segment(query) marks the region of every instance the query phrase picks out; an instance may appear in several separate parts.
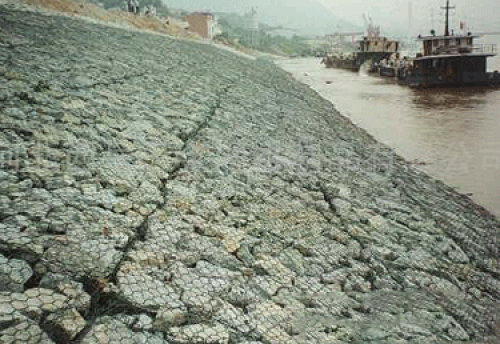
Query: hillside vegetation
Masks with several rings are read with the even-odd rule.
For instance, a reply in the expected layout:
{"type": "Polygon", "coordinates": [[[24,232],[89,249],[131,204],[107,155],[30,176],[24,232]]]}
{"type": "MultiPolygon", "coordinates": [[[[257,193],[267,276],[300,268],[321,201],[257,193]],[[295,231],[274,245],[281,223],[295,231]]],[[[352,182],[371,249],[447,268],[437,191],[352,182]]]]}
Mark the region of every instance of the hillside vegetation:
{"type": "Polygon", "coordinates": [[[70,15],[75,15],[89,17],[104,22],[117,24],[126,27],[148,30],[175,36],[186,37],[195,37],[197,36],[177,26],[175,21],[169,20],[160,16],[153,17],[151,16],[136,16],[125,11],[123,2],[120,10],[108,10],[94,3],[84,0],[18,0],[18,2],[34,6],[39,8],[43,8],[56,11],[70,15]]]}

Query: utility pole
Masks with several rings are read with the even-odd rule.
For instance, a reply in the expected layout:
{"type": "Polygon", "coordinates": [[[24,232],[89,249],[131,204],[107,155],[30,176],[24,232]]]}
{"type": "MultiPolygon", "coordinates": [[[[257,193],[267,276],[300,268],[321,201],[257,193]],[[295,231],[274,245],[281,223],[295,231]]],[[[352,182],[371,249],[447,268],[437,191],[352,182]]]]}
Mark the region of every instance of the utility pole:
{"type": "Polygon", "coordinates": [[[435,12],[433,7],[431,10],[431,30],[435,29],[434,28],[435,22],[435,12]]]}
{"type": "Polygon", "coordinates": [[[408,3],[408,42],[410,46],[411,44],[412,24],[412,3],[410,0],[408,3]]]}
{"type": "Polygon", "coordinates": [[[447,0],[447,4],[446,7],[443,7],[441,8],[446,10],[445,33],[445,36],[449,36],[449,11],[450,9],[454,9],[456,7],[451,7],[449,4],[449,0],[447,0]]]}

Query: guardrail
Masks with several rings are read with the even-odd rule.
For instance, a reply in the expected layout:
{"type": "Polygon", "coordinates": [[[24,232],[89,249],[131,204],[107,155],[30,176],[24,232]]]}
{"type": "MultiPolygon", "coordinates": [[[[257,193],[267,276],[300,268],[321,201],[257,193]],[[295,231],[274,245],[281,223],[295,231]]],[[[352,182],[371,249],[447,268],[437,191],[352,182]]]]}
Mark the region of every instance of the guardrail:
{"type": "MultiPolygon", "coordinates": [[[[435,49],[432,53],[432,55],[437,55],[458,54],[476,53],[489,54],[497,54],[497,44],[476,44],[472,46],[442,46],[435,49]]],[[[420,52],[423,53],[423,51],[420,52]]]]}
{"type": "Polygon", "coordinates": [[[472,47],[474,53],[496,54],[497,54],[497,45],[495,44],[477,44],[472,47]]]}

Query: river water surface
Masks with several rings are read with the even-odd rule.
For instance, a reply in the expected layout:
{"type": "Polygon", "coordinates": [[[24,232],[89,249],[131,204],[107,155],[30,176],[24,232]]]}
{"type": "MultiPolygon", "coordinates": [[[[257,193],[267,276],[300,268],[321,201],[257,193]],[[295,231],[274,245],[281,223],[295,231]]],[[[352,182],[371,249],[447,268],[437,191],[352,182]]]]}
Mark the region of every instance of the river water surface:
{"type": "MultiPolygon", "coordinates": [[[[418,168],[454,187],[460,192],[472,194],[472,199],[500,217],[500,89],[444,89],[414,90],[380,77],[367,75],[366,71],[355,73],[349,71],[325,68],[317,58],[280,61],[276,63],[300,81],[309,85],[326,99],[332,102],[341,113],[372,134],[380,141],[390,146],[408,160],[421,163],[418,168]]],[[[500,57],[494,57],[489,60],[489,71],[500,70],[500,57]]],[[[500,37],[488,36],[484,43],[500,42],[500,37]]]]}

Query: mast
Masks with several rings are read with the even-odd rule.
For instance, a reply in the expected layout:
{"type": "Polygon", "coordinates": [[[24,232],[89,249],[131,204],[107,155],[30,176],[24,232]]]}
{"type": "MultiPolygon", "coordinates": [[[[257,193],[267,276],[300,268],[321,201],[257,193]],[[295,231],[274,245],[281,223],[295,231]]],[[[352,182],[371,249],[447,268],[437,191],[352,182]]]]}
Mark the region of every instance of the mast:
{"type": "Polygon", "coordinates": [[[410,0],[408,3],[408,42],[411,50],[411,46],[412,40],[411,42],[412,24],[412,3],[410,0]]]}
{"type": "Polygon", "coordinates": [[[445,36],[449,36],[449,11],[450,9],[454,9],[456,7],[451,7],[449,4],[449,0],[447,0],[447,2],[446,7],[443,7],[441,8],[446,10],[445,29],[445,36]]]}
{"type": "Polygon", "coordinates": [[[431,30],[435,29],[434,28],[435,20],[435,10],[433,7],[431,10],[431,30]]]}

